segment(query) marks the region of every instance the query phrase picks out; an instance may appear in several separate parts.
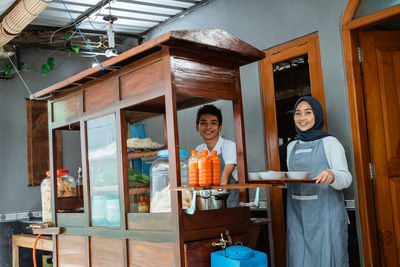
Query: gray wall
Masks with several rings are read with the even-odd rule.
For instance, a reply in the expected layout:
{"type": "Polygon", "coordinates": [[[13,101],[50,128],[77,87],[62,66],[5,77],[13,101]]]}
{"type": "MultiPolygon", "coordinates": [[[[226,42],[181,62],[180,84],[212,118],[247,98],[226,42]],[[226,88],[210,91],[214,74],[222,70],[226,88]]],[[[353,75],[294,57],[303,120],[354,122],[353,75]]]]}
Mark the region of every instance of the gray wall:
{"type": "MultiPolygon", "coordinates": [[[[178,20],[156,29],[148,35],[148,40],[171,30],[179,30],[216,28],[225,30],[257,48],[263,50],[315,32],[319,32],[324,87],[326,100],[327,118],[329,132],[338,138],[346,149],[350,170],[353,164],[349,116],[347,92],[345,81],[344,64],[342,52],[340,25],[341,17],[347,3],[347,0],[310,0],[304,1],[282,0],[269,1],[261,0],[215,0],[210,3],[178,20]]],[[[241,68],[241,81],[243,96],[248,167],[249,171],[257,171],[265,168],[265,151],[261,148],[264,143],[262,108],[260,96],[260,88],[258,63],[254,63],[241,68]]],[[[181,139],[181,145],[186,148],[196,146],[201,140],[195,131],[188,128],[179,127],[181,137],[183,132],[191,135],[181,139]]],[[[186,126],[194,127],[193,121],[195,110],[183,110],[181,117],[190,121],[182,123],[186,126]]],[[[233,124],[232,119],[224,118],[225,136],[231,138],[232,127],[228,132],[226,128],[233,124]]],[[[354,192],[354,183],[345,193],[347,198],[354,198],[354,192]]],[[[223,103],[224,117],[230,110],[223,103]]]]}
{"type": "MultiPolygon", "coordinates": [[[[10,213],[23,211],[40,210],[41,206],[40,188],[37,186],[32,187],[28,186],[27,167],[26,122],[26,115],[25,98],[29,98],[29,94],[17,76],[9,80],[0,80],[0,157],[0,213],[10,213]]],[[[49,73],[45,77],[41,73],[41,65],[46,62],[50,50],[34,49],[21,49],[21,61],[25,63],[27,70],[21,73],[21,74],[31,91],[35,92],[71,76],[81,71],[90,67],[94,60],[90,58],[84,58],[74,55],[68,57],[61,67],[49,73]]],[[[66,53],[62,52],[58,52],[52,55],[55,59],[57,65],[66,57],[66,53]]],[[[5,64],[9,64],[8,60],[2,59],[0,62],[0,68],[3,68],[5,64]]],[[[71,137],[66,135],[66,140],[71,143],[71,137]]],[[[67,154],[66,158],[75,156],[67,154]]]]}

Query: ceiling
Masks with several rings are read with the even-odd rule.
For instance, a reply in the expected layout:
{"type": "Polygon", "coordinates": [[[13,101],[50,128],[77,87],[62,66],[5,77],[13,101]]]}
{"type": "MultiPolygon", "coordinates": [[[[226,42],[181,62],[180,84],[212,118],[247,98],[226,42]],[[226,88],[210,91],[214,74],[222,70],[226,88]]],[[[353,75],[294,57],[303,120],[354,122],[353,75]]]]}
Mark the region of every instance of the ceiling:
{"type": "MultiPolygon", "coordinates": [[[[10,43],[14,44],[34,46],[44,46],[57,44],[57,39],[61,42],[65,42],[65,33],[71,32],[78,42],[83,42],[74,24],[74,20],[79,28],[84,34],[86,38],[93,40],[100,35],[106,40],[107,38],[107,29],[108,21],[104,20],[111,17],[116,19],[112,24],[115,35],[116,46],[120,45],[128,38],[136,39],[136,44],[142,42],[144,36],[150,31],[160,26],[180,18],[213,0],[83,0],[40,0],[46,2],[50,2],[44,11],[39,15],[22,31],[20,35],[13,39],[10,43]]],[[[23,0],[0,0],[0,20],[19,2],[23,0]]],[[[104,48],[108,42],[104,42],[104,48]]]]}
{"type": "Polygon", "coordinates": [[[116,32],[131,34],[141,34],[145,33],[156,26],[191,8],[200,3],[202,0],[110,0],[54,0],[30,25],[50,26],[55,27],[64,27],[74,23],[66,10],[66,7],[74,19],[79,22],[80,29],[85,30],[106,31],[107,23],[102,17],[110,15],[116,16],[117,20],[113,22],[113,27],[116,32]]]}

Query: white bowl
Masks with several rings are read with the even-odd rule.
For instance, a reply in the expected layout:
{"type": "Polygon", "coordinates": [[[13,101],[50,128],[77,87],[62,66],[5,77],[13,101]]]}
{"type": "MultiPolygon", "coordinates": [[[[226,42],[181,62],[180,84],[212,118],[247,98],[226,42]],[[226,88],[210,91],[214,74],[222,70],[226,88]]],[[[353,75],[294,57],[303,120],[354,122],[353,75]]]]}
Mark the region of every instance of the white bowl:
{"type": "Polygon", "coordinates": [[[248,175],[248,180],[257,180],[261,179],[259,172],[249,172],[248,175]]]}
{"type": "Polygon", "coordinates": [[[269,171],[265,172],[261,172],[259,173],[262,179],[281,179],[286,178],[285,172],[272,171],[269,171]]]}
{"type": "Polygon", "coordinates": [[[286,172],[286,174],[287,178],[292,179],[307,179],[309,177],[310,173],[311,172],[286,172]]]}

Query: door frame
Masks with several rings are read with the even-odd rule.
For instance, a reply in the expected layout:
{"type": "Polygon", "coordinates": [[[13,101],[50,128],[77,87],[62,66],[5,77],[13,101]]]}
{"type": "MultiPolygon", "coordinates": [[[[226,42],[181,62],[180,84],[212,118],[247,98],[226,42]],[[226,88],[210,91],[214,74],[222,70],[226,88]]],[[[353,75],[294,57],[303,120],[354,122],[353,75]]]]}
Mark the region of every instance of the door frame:
{"type": "MultiPolygon", "coordinates": [[[[273,64],[306,54],[308,54],[310,79],[311,94],[320,101],[324,111],[324,121],[326,122],[325,101],[322,72],[321,60],[318,33],[316,32],[311,34],[265,50],[266,57],[259,62],[261,85],[261,94],[263,105],[264,128],[266,149],[266,165],[269,170],[280,171],[279,145],[277,124],[275,98],[275,90],[273,72],[273,64]]],[[[270,198],[271,218],[271,231],[273,236],[272,241],[273,244],[272,249],[274,266],[281,267],[286,267],[286,234],[282,190],[281,188],[271,187],[269,191],[270,198]]],[[[325,122],[324,130],[328,129],[326,123],[325,122]]]]}
{"type": "Polygon", "coordinates": [[[372,185],[369,170],[369,157],[366,119],[360,65],[358,58],[358,45],[357,32],[364,29],[388,20],[400,17],[400,4],[379,11],[366,16],[354,19],[354,15],[361,0],[349,0],[342,18],[342,34],[343,50],[345,65],[346,78],[348,90],[351,130],[353,149],[355,174],[357,179],[357,187],[358,207],[361,229],[361,235],[364,266],[380,266],[378,241],[377,236],[377,226],[375,216],[372,185]]]}

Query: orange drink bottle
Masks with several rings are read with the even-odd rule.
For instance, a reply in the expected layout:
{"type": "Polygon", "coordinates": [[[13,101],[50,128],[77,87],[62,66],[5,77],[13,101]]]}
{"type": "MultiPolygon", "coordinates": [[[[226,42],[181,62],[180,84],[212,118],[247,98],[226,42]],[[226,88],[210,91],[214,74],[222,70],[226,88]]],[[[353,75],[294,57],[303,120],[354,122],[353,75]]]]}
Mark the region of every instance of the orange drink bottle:
{"type": "Polygon", "coordinates": [[[199,179],[199,185],[202,186],[211,186],[212,184],[212,166],[211,159],[208,155],[208,151],[207,150],[203,150],[199,153],[201,153],[201,155],[198,161],[199,179]]]}
{"type": "Polygon", "coordinates": [[[216,186],[220,185],[220,159],[217,155],[217,151],[216,150],[212,150],[214,151],[211,151],[212,172],[212,185],[216,186]]]}
{"type": "Polygon", "coordinates": [[[199,185],[199,181],[198,162],[198,151],[196,150],[192,150],[191,152],[191,156],[188,161],[188,170],[189,174],[188,177],[189,181],[189,186],[197,186],[199,185]]]}

